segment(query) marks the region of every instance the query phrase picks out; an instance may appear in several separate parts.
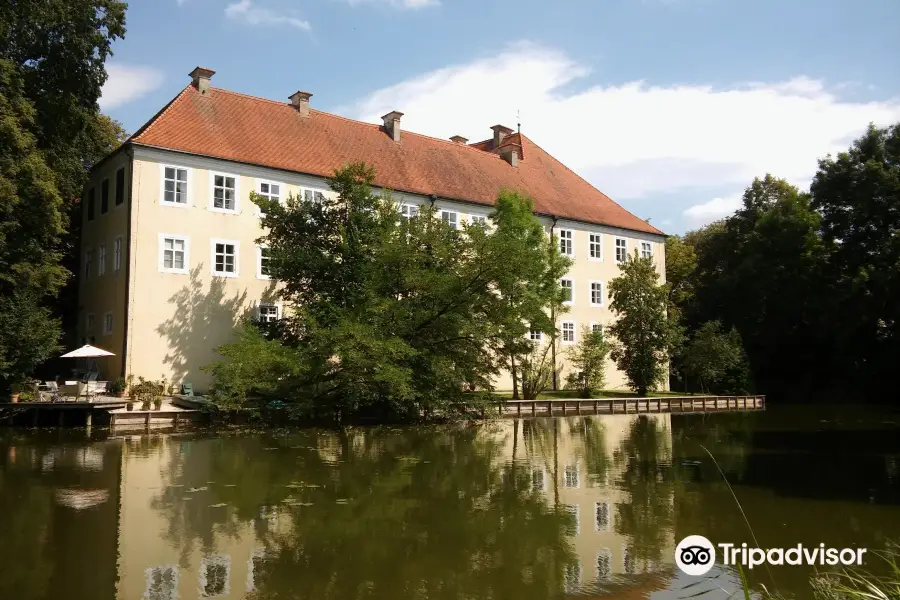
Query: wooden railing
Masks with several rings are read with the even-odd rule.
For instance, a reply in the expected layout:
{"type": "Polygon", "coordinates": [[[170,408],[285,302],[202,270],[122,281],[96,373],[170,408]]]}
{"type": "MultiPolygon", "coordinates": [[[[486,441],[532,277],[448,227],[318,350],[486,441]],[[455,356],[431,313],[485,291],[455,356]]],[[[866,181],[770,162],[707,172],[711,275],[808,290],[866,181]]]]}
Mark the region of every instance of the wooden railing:
{"type": "Polygon", "coordinates": [[[750,396],[670,396],[647,398],[558,399],[540,400],[504,400],[498,406],[499,416],[551,416],[593,414],[687,413],[726,411],[765,410],[765,395],[752,395],[750,396]]]}

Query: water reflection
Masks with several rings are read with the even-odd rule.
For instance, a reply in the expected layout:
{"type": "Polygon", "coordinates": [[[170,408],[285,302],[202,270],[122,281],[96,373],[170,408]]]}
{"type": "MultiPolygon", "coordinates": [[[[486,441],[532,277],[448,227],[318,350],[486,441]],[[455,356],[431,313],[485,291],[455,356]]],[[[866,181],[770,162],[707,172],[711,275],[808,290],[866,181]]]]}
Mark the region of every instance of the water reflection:
{"type": "MultiPolygon", "coordinates": [[[[735,489],[762,546],[817,544],[878,547],[890,531],[899,532],[896,429],[845,431],[850,440],[864,434],[870,446],[812,453],[800,447],[816,434],[774,435],[784,422],[768,415],[717,415],[710,419],[668,415],[583,417],[502,421],[481,425],[357,429],[342,433],[310,430],[143,436],[92,441],[74,436],[0,435],[0,598],[39,598],[185,600],[200,598],[385,598],[647,598],[726,597],[738,584],[733,572],[718,567],[702,585],[676,573],[672,559],[675,543],[686,535],[699,533],[719,541],[750,542],[748,531],[721,475],[700,445],[710,448],[735,489]]],[[[781,591],[804,590],[808,572],[796,568],[756,574],[755,584],[776,582],[781,591]]]]}

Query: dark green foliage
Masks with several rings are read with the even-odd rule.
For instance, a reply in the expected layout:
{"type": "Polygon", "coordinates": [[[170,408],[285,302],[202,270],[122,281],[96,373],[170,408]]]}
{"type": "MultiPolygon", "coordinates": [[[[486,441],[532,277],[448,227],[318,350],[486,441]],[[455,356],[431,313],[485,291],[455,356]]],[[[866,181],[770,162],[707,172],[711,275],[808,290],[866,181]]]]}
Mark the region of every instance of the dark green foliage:
{"type": "Polygon", "coordinates": [[[6,386],[30,373],[38,363],[46,359],[57,347],[58,323],[52,316],[46,305],[64,283],[67,273],[60,265],[60,238],[64,231],[63,203],[55,184],[55,175],[48,167],[33,135],[35,111],[23,94],[22,82],[9,61],[0,59],[0,145],[0,385],[6,386]]]}
{"type": "Polygon", "coordinates": [[[679,342],[680,330],[676,321],[667,318],[668,286],[658,283],[659,274],[650,258],[640,258],[636,251],[621,266],[621,275],[609,283],[611,301],[610,309],[616,316],[616,321],[609,329],[609,333],[613,338],[611,356],[639,396],[644,396],[663,382],[666,375],[668,354],[679,342]]]}
{"type": "MultiPolygon", "coordinates": [[[[719,320],[724,331],[735,328],[743,342],[755,387],[764,393],[811,399],[827,394],[864,396],[866,392],[882,392],[900,357],[900,236],[900,125],[882,129],[872,127],[847,151],[821,161],[809,195],[770,175],[754,181],[744,194],[743,206],[730,217],[667,243],[667,274],[672,285],[670,301],[690,332],[695,332],[706,323],[719,320]],[[692,269],[686,246],[696,254],[696,267],[692,269]]],[[[683,371],[680,357],[677,370],[683,371]]]]}
{"type": "Polygon", "coordinates": [[[749,390],[749,368],[739,333],[734,328],[725,332],[720,321],[712,321],[703,324],[694,334],[690,342],[686,344],[681,357],[681,363],[687,378],[698,386],[701,392],[722,395],[746,394],[749,390]]]}
{"type": "Polygon", "coordinates": [[[74,311],[75,287],[71,285],[61,292],[70,272],[78,263],[77,228],[69,233],[70,216],[78,223],[77,202],[88,173],[88,167],[115,147],[124,135],[119,124],[99,114],[97,101],[107,76],[104,65],[113,41],[123,35],[126,3],[113,0],[50,0],[41,2],[6,2],[0,13],[0,281],[0,302],[4,323],[0,332],[0,386],[22,379],[56,351],[60,334],[60,316],[74,311]]]}
{"type": "Polygon", "coordinates": [[[579,343],[569,351],[569,360],[572,370],[567,377],[567,389],[577,389],[581,398],[591,398],[603,389],[605,381],[605,372],[607,357],[610,351],[610,346],[605,340],[602,331],[592,331],[585,326],[579,343]]]}
{"type": "Polygon", "coordinates": [[[271,276],[280,283],[280,295],[289,307],[281,324],[263,334],[247,328],[238,341],[219,350],[226,360],[210,367],[215,376],[215,396],[224,404],[241,405],[252,395],[275,395],[288,402],[294,413],[342,422],[362,416],[409,419],[450,409],[454,404],[478,399],[467,392],[478,389],[486,401],[493,381],[510,358],[530,350],[526,337],[529,322],[546,331],[553,328],[541,307],[559,296],[558,273],[566,264],[552,259],[549,242],[532,213],[530,200],[504,192],[490,217],[492,228],[472,223],[459,232],[437,217],[434,207],[421,206],[419,216],[403,220],[389,197],[372,194],[373,171],[361,163],[338,170],[329,182],[337,197],[289,198],[285,206],[255,196],[264,213],[271,276]]]}

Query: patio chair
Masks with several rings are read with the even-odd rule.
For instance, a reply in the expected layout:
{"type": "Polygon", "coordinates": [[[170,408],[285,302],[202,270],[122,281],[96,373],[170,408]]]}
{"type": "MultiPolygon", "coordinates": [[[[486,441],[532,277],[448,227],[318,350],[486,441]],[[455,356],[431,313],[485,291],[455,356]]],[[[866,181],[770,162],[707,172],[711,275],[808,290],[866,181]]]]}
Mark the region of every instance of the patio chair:
{"type": "Polygon", "coordinates": [[[183,383],[181,387],[182,387],[182,395],[187,396],[193,397],[194,395],[193,388],[191,383],[183,383]]]}

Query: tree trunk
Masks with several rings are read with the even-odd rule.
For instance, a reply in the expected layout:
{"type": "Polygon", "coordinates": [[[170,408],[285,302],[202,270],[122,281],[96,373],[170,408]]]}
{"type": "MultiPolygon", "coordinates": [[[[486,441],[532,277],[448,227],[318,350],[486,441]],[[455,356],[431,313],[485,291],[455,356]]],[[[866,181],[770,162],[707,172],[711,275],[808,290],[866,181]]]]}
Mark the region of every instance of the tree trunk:
{"type": "Polygon", "coordinates": [[[638,390],[637,391],[638,397],[647,397],[648,389],[646,386],[638,386],[638,390]]]}
{"type": "Polygon", "coordinates": [[[513,393],[512,400],[520,400],[519,394],[517,374],[516,372],[515,357],[511,352],[510,357],[511,372],[513,387],[513,393]]]}

